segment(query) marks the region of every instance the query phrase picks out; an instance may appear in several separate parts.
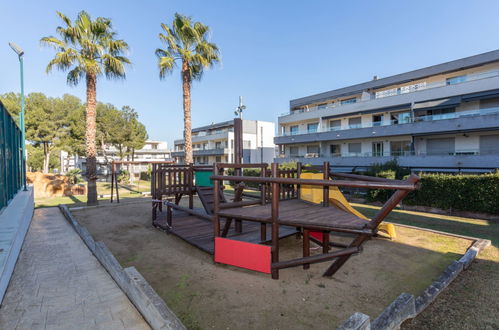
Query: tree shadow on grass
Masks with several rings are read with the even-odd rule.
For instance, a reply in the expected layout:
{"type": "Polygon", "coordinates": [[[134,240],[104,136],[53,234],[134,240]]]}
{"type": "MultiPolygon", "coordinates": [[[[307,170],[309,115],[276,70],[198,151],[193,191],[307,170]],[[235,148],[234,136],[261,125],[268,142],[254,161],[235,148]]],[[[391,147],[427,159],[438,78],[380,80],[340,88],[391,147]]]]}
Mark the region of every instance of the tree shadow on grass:
{"type": "MultiPolygon", "coordinates": [[[[402,211],[394,210],[387,216],[386,221],[390,222],[435,230],[446,232],[454,234],[482,238],[491,240],[492,244],[497,247],[499,246],[499,223],[497,222],[485,220],[478,220],[474,223],[442,218],[439,218],[438,215],[432,216],[426,216],[419,214],[418,215],[406,213],[402,211]]],[[[368,217],[373,217],[378,210],[377,208],[357,206],[357,205],[353,207],[368,217]]]]}

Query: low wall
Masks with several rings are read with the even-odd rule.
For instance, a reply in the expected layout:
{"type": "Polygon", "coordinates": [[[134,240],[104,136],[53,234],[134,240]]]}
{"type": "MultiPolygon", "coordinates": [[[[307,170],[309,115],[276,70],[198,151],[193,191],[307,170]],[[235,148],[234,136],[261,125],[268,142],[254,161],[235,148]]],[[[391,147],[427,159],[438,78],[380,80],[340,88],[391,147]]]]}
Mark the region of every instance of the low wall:
{"type": "Polygon", "coordinates": [[[33,189],[30,185],[27,191],[20,190],[5,208],[0,211],[0,303],[2,302],[20,252],[25,237],[30,225],[34,210],[34,198],[33,189]]]}

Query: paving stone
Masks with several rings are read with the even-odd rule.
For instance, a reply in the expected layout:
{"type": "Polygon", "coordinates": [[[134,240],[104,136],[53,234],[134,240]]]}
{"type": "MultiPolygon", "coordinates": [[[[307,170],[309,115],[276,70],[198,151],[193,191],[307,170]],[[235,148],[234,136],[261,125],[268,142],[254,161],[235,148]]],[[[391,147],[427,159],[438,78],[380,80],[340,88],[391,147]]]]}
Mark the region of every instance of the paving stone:
{"type": "Polygon", "coordinates": [[[79,237],[57,208],[46,208],[36,210],[3,302],[0,308],[0,329],[127,329],[151,329],[140,314],[79,237]]]}

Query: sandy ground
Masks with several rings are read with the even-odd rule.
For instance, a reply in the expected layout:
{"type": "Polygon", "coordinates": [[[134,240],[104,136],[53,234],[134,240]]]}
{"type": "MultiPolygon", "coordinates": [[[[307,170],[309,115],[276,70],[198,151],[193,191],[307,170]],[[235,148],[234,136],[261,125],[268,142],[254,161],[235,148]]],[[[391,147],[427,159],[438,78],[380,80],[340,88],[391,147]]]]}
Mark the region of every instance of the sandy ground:
{"type": "MultiPolygon", "coordinates": [[[[104,241],[124,267],[135,266],[166,302],[190,329],[301,329],[305,328],[324,329],[334,328],[356,311],[362,312],[374,318],[403,291],[418,295],[454,260],[464,253],[471,241],[401,227],[397,227],[397,239],[391,241],[384,239],[374,239],[364,244],[364,250],[360,255],[352,257],[332,279],[320,277],[330,263],[313,264],[309,270],[304,270],[300,267],[281,270],[279,280],[273,280],[267,275],[223,265],[215,265],[210,256],[176,237],[151,227],[151,206],[149,201],[114,206],[76,210],[72,212],[81,223],[87,227],[96,240],[104,241]]],[[[291,237],[281,240],[281,260],[301,254],[301,240],[291,237]]]]}

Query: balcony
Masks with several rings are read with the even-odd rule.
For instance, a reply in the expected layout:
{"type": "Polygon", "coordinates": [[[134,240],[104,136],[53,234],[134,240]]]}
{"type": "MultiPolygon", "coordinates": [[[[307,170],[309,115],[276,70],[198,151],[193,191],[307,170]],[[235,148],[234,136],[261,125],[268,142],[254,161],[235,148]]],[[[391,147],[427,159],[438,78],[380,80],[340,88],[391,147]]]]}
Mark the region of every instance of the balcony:
{"type": "MultiPolygon", "coordinates": [[[[231,129],[227,129],[219,131],[209,132],[201,132],[197,135],[193,135],[192,137],[192,141],[193,143],[206,141],[213,140],[227,139],[229,133],[234,131],[232,128],[231,129]],[[203,133],[205,134],[200,134],[203,133]]],[[[178,140],[174,140],[174,145],[183,144],[184,144],[184,139],[176,139],[178,140]]]]}
{"type": "Polygon", "coordinates": [[[369,123],[362,124],[359,128],[342,127],[326,128],[321,128],[318,132],[314,133],[306,131],[300,131],[288,132],[275,138],[274,141],[277,144],[285,144],[352,139],[380,137],[402,135],[422,135],[426,134],[446,132],[450,133],[458,131],[499,128],[499,108],[482,109],[427,116],[417,116],[414,120],[410,118],[404,118],[404,120],[393,120],[389,122],[383,122],[378,125],[379,122],[369,123]]]}
{"type": "MultiPolygon", "coordinates": [[[[215,155],[213,156],[221,155],[225,155],[229,153],[229,152],[228,148],[218,148],[214,149],[204,149],[193,150],[193,156],[206,156],[215,155]]],[[[174,151],[176,152],[172,152],[172,157],[184,157],[185,155],[185,151],[174,151]]]]}
{"type": "Polygon", "coordinates": [[[445,81],[429,84],[425,86],[426,87],[377,98],[372,95],[370,99],[364,100],[359,100],[355,103],[349,104],[334,104],[326,106],[316,107],[311,107],[307,109],[295,110],[282,114],[279,118],[279,124],[292,123],[307,120],[316,119],[333,115],[346,115],[356,112],[368,111],[392,107],[411,103],[463,95],[491,90],[497,89],[499,85],[499,71],[493,71],[475,75],[469,75],[466,81],[450,84],[445,81]]]}
{"type": "Polygon", "coordinates": [[[320,165],[325,161],[329,161],[332,166],[343,167],[368,167],[374,164],[384,163],[391,160],[396,159],[399,165],[424,170],[424,169],[461,168],[488,170],[499,168],[499,151],[481,152],[475,148],[474,150],[457,150],[454,152],[435,154],[418,153],[407,151],[408,152],[385,153],[381,154],[377,153],[363,153],[355,155],[343,155],[338,157],[320,153],[319,157],[311,158],[307,158],[303,156],[282,155],[274,160],[279,163],[292,162],[301,162],[305,164],[320,165]]]}

